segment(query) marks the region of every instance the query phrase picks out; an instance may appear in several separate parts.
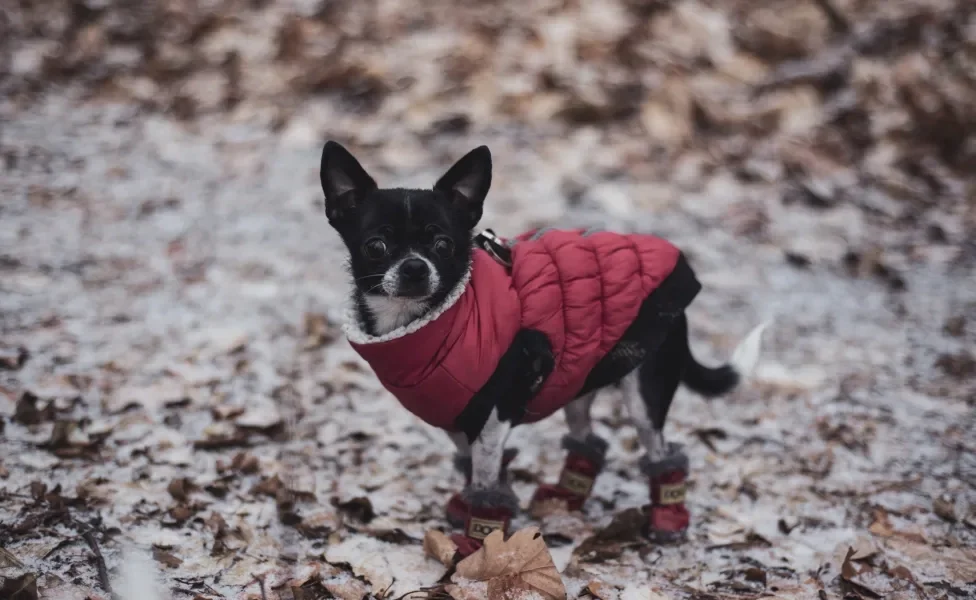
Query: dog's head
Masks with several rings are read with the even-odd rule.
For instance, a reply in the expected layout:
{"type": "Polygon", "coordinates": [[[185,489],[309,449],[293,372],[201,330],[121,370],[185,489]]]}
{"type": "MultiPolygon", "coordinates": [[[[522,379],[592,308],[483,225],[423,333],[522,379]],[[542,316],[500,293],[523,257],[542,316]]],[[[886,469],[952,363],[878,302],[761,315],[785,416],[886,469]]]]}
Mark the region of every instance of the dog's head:
{"type": "Polygon", "coordinates": [[[487,147],[482,146],[471,151],[456,163],[429,189],[381,189],[353,156],[337,142],[329,141],[323,149],[320,174],[328,220],[337,231],[348,248],[358,302],[371,306],[391,305],[409,309],[412,318],[439,304],[458,283],[469,268],[472,250],[472,231],[482,216],[483,204],[491,183],[491,156],[487,147]]]}

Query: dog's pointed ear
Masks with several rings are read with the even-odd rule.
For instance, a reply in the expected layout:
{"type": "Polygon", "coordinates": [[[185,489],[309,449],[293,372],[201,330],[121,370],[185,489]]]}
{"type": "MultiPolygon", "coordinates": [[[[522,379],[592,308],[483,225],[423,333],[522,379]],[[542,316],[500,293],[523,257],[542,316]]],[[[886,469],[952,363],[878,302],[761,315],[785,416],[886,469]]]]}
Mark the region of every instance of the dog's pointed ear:
{"type": "Polygon", "coordinates": [[[482,216],[483,205],[491,184],[492,171],[491,156],[489,149],[483,145],[471,151],[455,163],[435,184],[434,189],[444,193],[469,216],[468,228],[473,229],[482,216]]]}
{"type": "Polygon", "coordinates": [[[350,152],[337,142],[328,141],[323,148],[320,167],[320,179],[325,198],[326,213],[330,221],[334,223],[340,221],[361,203],[366,194],[377,187],[375,182],[350,152]]]}

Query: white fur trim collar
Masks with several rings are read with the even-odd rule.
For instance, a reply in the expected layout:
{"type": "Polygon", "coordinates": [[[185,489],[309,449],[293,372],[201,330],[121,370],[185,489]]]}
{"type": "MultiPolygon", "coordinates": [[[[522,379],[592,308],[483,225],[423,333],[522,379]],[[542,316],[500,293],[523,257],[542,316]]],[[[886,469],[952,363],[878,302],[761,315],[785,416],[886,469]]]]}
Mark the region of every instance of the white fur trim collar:
{"type": "Polygon", "coordinates": [[[463,294],[471,277],[471,266],[467,270],[454,288],[440,305],[424,316],[381,336],[371,336],[363,328],[355,308],[351,308],[346,311],[342,331],[350,342],[361,345],[380,343],[404,337],[417,331],[437,319],[457,302],[463,294]]]}

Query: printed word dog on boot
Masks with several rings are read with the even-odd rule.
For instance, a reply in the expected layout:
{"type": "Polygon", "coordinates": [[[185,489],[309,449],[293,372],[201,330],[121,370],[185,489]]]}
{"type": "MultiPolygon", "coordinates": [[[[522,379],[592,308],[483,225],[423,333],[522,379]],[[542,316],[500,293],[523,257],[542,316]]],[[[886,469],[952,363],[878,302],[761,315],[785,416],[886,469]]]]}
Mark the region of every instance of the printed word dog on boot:
{"type": "Polygon", "coordinates": [[[571,510],[581,510],[603,466],[607,443],[591,431],[590,409],[598,390],[619,386],[646,455],[641,468],[649,483],[648,535],[660,540],[679,534],[689,526],[683,487],[689,465],[682,452],[665,443],[662,429],[679,383],[708,398],[730,392],[752,369],[758,359],[762,326],[749,333],[726,366],[711,368],[699,364],[690,353],[685,310],[702,288],[691,267],[677,247],[657,236],[586,230],[535,230],[504,240],[488,230],[476,233],[492,177],[491,153],[484,145],[463,156],[429,189],[380,188],[349,151],[332,141],[323,148],[320,171],[327,218],[347,248],[352,281],[351,306],[344,331],[352,347],[369,363],[382,384],[405,408],[429,424],[447,431],[457,448],[457,463],[465,476],[465,489],[447,501],[447,519],[462,530],[454,537],[462,554],[475,551],[489,531],[507,529],[519,506],[507,483],[507,465],[515,455],[504,450],[511,428],[541,420],[564,409],[570,430],[562,445],[568,454],[558,483],[539,487],[532,502],[561,501],[571,510]]]}

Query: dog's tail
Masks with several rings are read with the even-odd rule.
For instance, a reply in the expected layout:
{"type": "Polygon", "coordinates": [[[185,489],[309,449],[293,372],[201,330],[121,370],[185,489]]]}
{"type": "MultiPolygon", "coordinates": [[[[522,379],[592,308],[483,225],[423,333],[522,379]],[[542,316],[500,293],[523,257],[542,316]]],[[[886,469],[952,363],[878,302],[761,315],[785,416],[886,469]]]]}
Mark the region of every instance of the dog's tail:
{"type": "Polygon", "coordinates": [[[744,379],[751,375],[757,364],[760,355],[762,334],[769,324],[768,321],[753,329],[739,344],[735,349],[729,362],[722,366],[715,368],[709,368],[697,362],[689,350],[682,381],[688,388],[706,398],[711,398],[725,394],[732,390],[744,379]]]}

